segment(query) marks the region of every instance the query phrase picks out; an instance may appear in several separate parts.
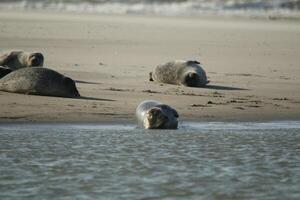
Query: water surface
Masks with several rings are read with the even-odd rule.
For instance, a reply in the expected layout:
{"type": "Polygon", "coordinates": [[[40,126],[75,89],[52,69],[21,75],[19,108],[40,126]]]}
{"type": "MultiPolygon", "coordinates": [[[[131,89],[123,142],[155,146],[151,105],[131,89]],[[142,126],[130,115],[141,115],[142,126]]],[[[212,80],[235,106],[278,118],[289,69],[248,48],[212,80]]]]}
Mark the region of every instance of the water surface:
{"type": "Polygon", "coordinates": [[[151,131],[142,130],[133,125],[66,124],[0,124],[0,199],[147,199],[275,199],[300,199],[300,122],[275,122],[272,123],[182,123],[179,130],[163,131],[159,130],[151,131]]]}

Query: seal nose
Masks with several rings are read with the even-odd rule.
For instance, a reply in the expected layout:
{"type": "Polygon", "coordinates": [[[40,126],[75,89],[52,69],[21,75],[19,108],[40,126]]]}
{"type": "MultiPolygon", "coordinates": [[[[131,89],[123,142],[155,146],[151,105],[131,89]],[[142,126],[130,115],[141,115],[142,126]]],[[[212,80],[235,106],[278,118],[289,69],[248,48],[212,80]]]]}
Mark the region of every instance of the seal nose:
{"type": "Polygon", "coordinates": [[[40,57],[36,56],[32,56],[31,61],[31,65],[34,66],[40,66],[41,65],[41,61],[40,57]]]}
{"type": "Polygon", "coordinates": [[[32,66],[38,66],[39,64],[39,60],[34,56],[31,61],[32,66]]]}

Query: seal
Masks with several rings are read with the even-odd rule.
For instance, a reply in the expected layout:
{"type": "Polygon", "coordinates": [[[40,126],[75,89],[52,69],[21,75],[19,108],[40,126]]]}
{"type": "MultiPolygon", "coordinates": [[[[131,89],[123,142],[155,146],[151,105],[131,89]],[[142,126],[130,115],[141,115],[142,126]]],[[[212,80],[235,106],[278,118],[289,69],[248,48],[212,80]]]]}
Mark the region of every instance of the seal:
{"type": "Polygon", "coordinates": [[[80,95],[76,87],[75,83],[72,79],[61,74],[53,70],[47,68],[39,67],[35,67],[31,68],[23,68],[12,72],[0,79],[0,90],[8,92],[28,94],[48,96],[69,97],[79,97],[80,95]]]}
{"type": "Polygon", "coordinates": [[[141,102],[136,109],[136,114],[137,120],[140,126],[146,129],[177,129],[178,127],[178,119],[177,119],[179,116],[176,110],[169,106],[160,102],[152,100],[146,100],[142,102],[141,102]]]}
{"type": "Polygon", "coordinates": [[[0,66],[0,78],[1,78],[10,73],[11,71],[12,73],[12,70],[6,67],[4,67],[0,66]]]}
{"type": "Polygon", "coordinates": [[[163,64],[159,65],[152,71],[154,72],[150,72],[150,81],[154,81],[163,83],[179,85],[182,85],[190,87],[203,87],[210,82],[207,79],[206,73],[202,67],[200,66],[200,62],[196,61],[189,61],[175,60],[177,61],[173,61],[163,64]]]}
{"type": "Polygon", "coordinates": [[[43,66],[44,61],[44,57],[42,53],[26,53],[22,51],[12,51],[12,52],[4,54],[0,56],[0,66],[2,66],[12,69],[10,70],[15,70],[20,68],[29,67],[39,67],[43,66]]]}

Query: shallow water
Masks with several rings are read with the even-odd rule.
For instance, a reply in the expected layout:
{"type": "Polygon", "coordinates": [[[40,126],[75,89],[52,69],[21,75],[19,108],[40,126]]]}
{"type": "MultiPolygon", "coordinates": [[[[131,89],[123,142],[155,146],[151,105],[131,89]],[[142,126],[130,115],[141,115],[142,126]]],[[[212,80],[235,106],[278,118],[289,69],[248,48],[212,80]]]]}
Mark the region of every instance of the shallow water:
{"type": "Polygon", "coordinates": [[[142,130],[132,125],[65,124],[0,124],[0,199],[147,199],[273,199],[300,199],[300,122],[275,122],[272,123],[182,123],[179,130],[163,131],[159,130],[151,131],[142,130]]]}

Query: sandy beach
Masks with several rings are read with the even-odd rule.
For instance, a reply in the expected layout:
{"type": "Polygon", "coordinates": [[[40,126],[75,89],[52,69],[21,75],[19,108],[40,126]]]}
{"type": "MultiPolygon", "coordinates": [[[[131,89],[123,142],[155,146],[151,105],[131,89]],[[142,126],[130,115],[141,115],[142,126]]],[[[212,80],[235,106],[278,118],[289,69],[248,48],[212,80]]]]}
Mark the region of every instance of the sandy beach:
{"type": "Polygon", "coordinates": [[[26,95],[0,92],[0,122],[135,122],[135,109],[142,100],[151,99],[159,100],[172,106],[179,112],[180,120],[205,121],[257,121],[280,120],[300,120],[300,28],[299,21],[283,20],[247,19],[208,17],[155,17],[147,16],[74,14],[54,13],[0,12],[0,49],[2,53],[12,50],[37,51],[42,52],[45,57],[45,67],[53,69],[74,79],[82,97],[78,99],[26,95]],[[190,60],[199,60],[206,71],[210,81],[208,88],[193,88],[148,82],[149,72],[158,64],[177,59],[190,60]]]}

